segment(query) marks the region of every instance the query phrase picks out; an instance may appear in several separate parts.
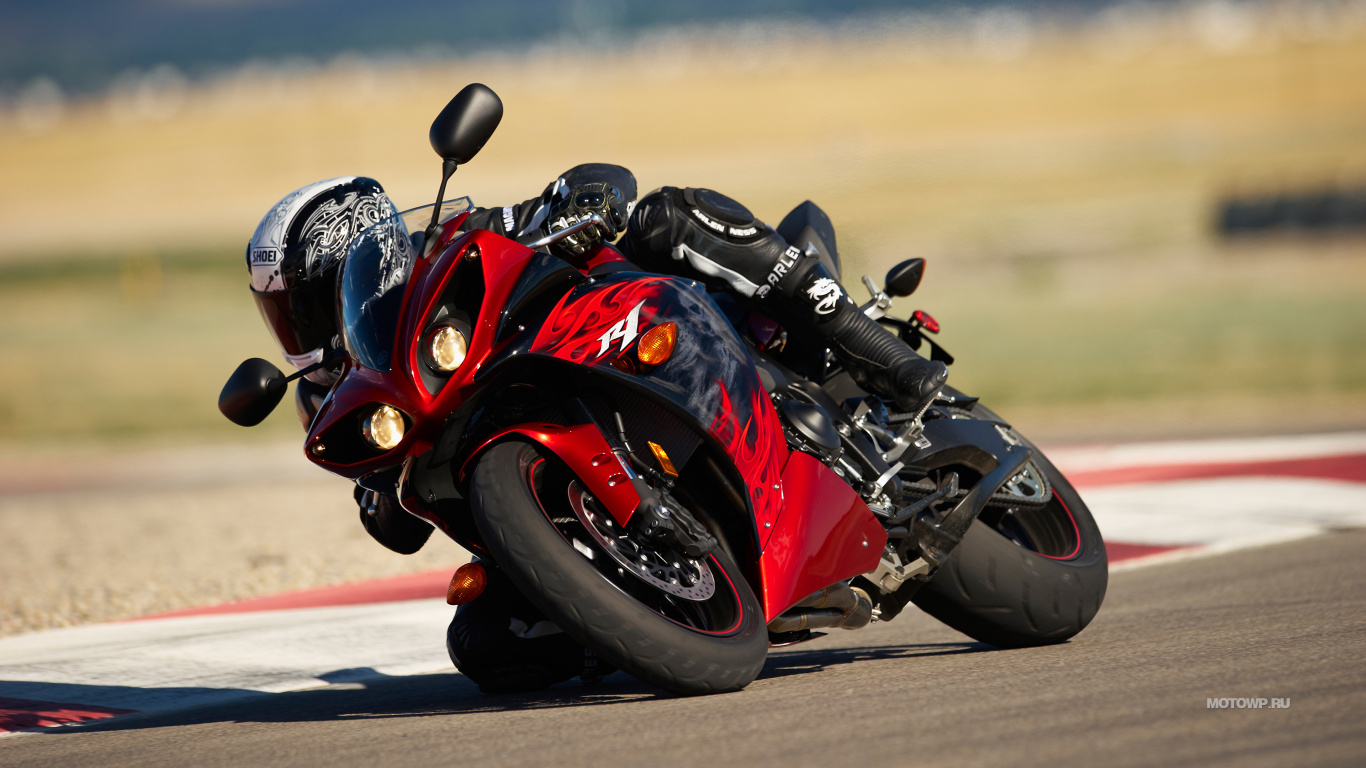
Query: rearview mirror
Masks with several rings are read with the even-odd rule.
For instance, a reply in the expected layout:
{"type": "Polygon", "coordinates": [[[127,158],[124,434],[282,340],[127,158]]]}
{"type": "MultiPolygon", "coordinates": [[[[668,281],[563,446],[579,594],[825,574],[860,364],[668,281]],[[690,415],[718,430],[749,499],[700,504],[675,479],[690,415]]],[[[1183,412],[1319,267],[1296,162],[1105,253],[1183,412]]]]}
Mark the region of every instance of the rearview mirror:
{"type": "Polygon", "coordinates": [[[429,135],[431,145],[438,155],[445,160],[461,164],[469,162],[482,148],[494,132],[504,114],[501,100],[493,90],[480,83],[472,83],[461,90],[446,106],[432,123],[429,135]]]}
{"type": "Polygon", "coordinates": [[[885,291],[889,296],[902,297],[911,295],[917,288],[920,283],[924,273],[925,261],[921,258],[914,258],[905,261],[892,268],[887,274],[885,280],[885,291]]]}
{"type": "Polygon", "coordinates": [[[245,427],[255,426],[265,419],[279,403],[287,389],[287,381],[283,373],[268,361],[258,358],[252,358],[241,363],[225,384],[218,401],[219,410],[231,421],[245,427]]]}

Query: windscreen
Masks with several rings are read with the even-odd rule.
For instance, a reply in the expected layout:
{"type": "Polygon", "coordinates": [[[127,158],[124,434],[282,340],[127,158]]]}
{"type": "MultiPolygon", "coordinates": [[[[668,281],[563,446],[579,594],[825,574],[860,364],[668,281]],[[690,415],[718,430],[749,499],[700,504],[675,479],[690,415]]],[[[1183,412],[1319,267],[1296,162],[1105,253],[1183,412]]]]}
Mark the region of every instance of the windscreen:
{"type": "MultiPolygon", "coordinates": [[[[361,365],[378,371],[390,371],[406,285],[419,255],[421,233],[430,221],[433,207],[429,205],[400,213],[380,221],[365,230],[353,240],[342,268],[340,291],[344,346],[352,358],[361,365]],[[412,235],[418,233],[417,244],[412,235]]],[[[473,208],[468,197],[442,203],[440,222],[473,208]]]]}

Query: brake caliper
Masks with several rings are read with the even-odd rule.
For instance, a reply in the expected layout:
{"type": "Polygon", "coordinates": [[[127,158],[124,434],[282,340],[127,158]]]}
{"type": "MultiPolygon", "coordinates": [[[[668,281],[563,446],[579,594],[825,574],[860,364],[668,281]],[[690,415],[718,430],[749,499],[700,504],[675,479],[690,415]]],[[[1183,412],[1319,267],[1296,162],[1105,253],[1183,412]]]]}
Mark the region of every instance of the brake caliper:
{"type": "Polygon", "coordinates": [[[668,544],[689,558],[698,559],[707,556],[717,548],[718,542],[692,514],[666,494],[655,491],[654,498],[644,498],[631,517],[629,525],[633,533],[642,541],[651,545],[668,544]]]}

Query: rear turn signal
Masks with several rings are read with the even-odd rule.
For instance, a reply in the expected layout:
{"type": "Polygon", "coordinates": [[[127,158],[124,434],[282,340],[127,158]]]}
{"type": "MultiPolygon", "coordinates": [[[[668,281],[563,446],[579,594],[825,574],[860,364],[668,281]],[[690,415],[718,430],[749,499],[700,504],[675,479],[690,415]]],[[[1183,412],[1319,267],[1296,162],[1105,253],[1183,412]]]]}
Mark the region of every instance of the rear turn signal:
{"type": "Polygon", "coordinates": [[[641,363],[648,365],[657,366],[667,361],[671,356],[677,337],[676,323],[669,322],[653,327],[642,336],[637,348],[637,356],[641,363]]]}
{"type": "Polygon", "coordinates": [[[459,605],[471,602],[482,594],[487,585],[487,573],[481,564],[472,562],[462,566],[456,570],[449,585],[447,595],[447,603],[451,605],[459,605]]]}
{"type": "Polygon", "coordinates": [[[936,334],[940,332],[940,326],[936,319],[928,313],[921,310],[916,310],[913,314],[913,319],[926,331],[930,333],[936,334]]]}

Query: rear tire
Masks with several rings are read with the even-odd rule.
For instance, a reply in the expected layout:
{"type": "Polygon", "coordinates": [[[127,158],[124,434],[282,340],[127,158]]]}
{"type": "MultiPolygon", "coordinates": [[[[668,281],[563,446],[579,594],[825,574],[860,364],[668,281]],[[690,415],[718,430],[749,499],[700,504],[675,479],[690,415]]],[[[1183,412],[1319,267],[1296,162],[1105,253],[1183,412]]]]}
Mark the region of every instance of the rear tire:
{"type": "Polygon", "coordinates": [[[762,608],[732,558],[719,548],[707,561],[728,611],[725,627],[690,627],[651,608],[608,579],[594,562],[607,562],[601,551],[592,561],[575,548],[551,519],[564,510],[546,509],[541,500],[553,506],[565,493],[563,465],[531,444],[507,441],[488,450],[480,459],[471,480],[471,507],[485,545],[514,584],[555,623],[610,664],[656,686],[685,695],[726,692],[742,689],[756,678],[764,665],[768,644],[762,608]],[[560,473],[539,471],[538,466],[552,466],[560,473]]]}
{"type": "MultiPolygon", "coordinates": [[[[977,640],[1000,647],[1027,647],[1065,642],[1085,628],[1098,611],[1108,586],[1108,566],[1105,546],[1096,523],[1074,488],[1036,447],[1032,460],[1053,487],[1054,498],[1037,514],[1055,517],[1040,524],[1069,520],[1075,527],[1075,552],[1035,546],[1046,553],[1028,549],[1029,536],[1013,532],[1015,540],[981,519],[975,520],[943,566],[912,599],[918,607],[949,626],[977,640]]],[[[974,414],[987,419],[997,417],[979,405],[974,414]]]]}

